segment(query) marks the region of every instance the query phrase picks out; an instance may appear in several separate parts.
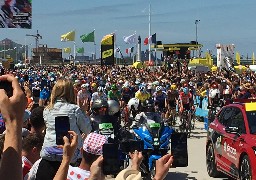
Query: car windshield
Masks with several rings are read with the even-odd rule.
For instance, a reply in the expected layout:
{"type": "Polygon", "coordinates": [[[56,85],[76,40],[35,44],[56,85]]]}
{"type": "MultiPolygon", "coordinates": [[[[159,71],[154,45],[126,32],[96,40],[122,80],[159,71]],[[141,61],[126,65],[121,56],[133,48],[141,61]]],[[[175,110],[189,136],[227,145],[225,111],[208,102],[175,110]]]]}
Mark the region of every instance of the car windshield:
{"type": "Polygon", "coordinates": [[[250,132],[252,134],[256,134],[256,111],[248,111],[246,112],[249,126],[250,132]]]}

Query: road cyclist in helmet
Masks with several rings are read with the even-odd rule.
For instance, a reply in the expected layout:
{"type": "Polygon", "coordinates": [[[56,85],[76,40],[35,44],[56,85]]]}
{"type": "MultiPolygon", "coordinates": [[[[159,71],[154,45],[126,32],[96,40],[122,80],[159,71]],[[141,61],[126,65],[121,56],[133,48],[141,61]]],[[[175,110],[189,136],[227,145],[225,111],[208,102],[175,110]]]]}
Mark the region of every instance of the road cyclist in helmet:
{"type": "Polygon", "coordinates": [[[111,90],[109,91],[108,92],[108,100],[114,100],[118,102],[120,105],[121,103],[120,104],[121,100],[121,94],[119,90],[118,89],[117,85],[116,84],[112,84],[111,86],[111,90]]]}
{"type": "Polygon", "coordinates": [[[79,92],[77,94],[77,105],[81,108],[83,112],[88,112],[89,110],[91,97],[91,93],[89,91],[90,85],[88,84],[82,84],[81,86],[81,90],[79,90],[79,92]]]}
{"type": "Polygon", "coordinates": [[[165,117],[168,123],[170,123],[170,125],[174,125],[177,123],[175,122],[177,113],[176,110],[178,104],[179,94],[177,90],[177,88],[176,84],[173,84],[171,85],[169,90],[167,90],[167,95],[166,99],[167,109],[166,117],[165,117]]]}
{"type": "Polygon", "coordinates": [[[107,94],[106,96],[105,91],[103,87],[101,86],[100,85],[97,89],[97,91],[92,94],[91,103],[90,101],[91,105],[89,106],[92,106],[92,103],[96,100],[101,99],[106,101],[107,99],[107,94]]]}
{"type": "Polygon", "coordinates": [[[185,84],[180,93],[179,98],[179,103],[180,119],[181,123],[180,126],[180,130],[182,131],[186,130],[186,131],[188,134],[188,136],[190,132],[192,127],[191,126],[191,108],[192,110],[191,104],[194,104],[191,101],[192,95],[189,91],[189,89],[185,84]]]}
{"type": "Polygon", "coordinates": [[[222,100],[220,98],[220,94],[221,96],[220,91],[218,85],[218,83],[214,82],[213,82],[210,87],[208,95],[208,107],[209,111],[208,114],[208,118],[209,122],[212,122],[213,121],[215,116],[222,106],[223,104],[222,100]]]}
{"type": "Polygon", "coordinates": [[[162,120],[163,119],[165,118],[166,104],[166,94],[163,90],[163,87],[161,86],[157,86],[155,91],[153,95],[153,99],[158,112],[161,113],[162,120]]]}
{"type": "Polygon", "coordinates": [[[124,107],[128,104],[129,100],[134,96],[132,96],[133,94],[132,89],[131,91],[130,86],[128,82],[126,82],[122,87],[121,91],[122,101],[122,107],[124,107]]]}
{"type": "Polygon", "coordinates": [[[145,102],[148,98],[149,100],[150,96],[149,92],[147,92],[146,86],[141,85],[140,87],[139,85],[139,89],[135,94],[135,98],[139,99],[140,103],[145,102]]]}

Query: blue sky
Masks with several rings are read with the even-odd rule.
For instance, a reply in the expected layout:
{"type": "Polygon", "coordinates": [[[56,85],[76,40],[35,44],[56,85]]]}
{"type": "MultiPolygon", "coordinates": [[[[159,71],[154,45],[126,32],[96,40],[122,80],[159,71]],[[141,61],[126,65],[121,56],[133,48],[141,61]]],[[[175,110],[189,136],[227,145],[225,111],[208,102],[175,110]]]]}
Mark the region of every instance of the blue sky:
{"type": "MultiPolygon", "coordinates": [[[[76,0],[72,1],[68,0],[38,0],[33,2],[33,24],[31,30],[23,29],[0,29],[0,39],[9,38],[21,44],[25,43],[25,34],[35,34],[37,29],[43,37],[39,44],[46,44],[50,47],[64,48],[65,47],[73,47],[73,42],[60,42],[60,36],[74,29],[76,30],[76,41],[77,47],[85,47],[86,55],[93,53],[94,49],[93,43],[82,43],[79,36],[83,34],[88,33],[95,29],[96,42],[97,46],[97,57],[99,56],[100,46],[100,41],[104,35],[115,32],[117,36],[117,44],[124,53],[126,48],[132,47],[134,45],[128,45],[123,42],[123,36],[127,36],[132,34],[136,31],[136,35],[141,35],[143,41],[148,34],[148,7],[151,2],[152,20],[152,34],[157,33],[157,40],[161,40],[164,43],[168,43],[189,42],[195,40],[195,20],[199,18],[198,31],[198,42],[204,45],[203,51],[210,49],[216,54],[215,44],[219,43],[224,44],[235,44],[236,50],[246,56],[247,52],[251,57],[253,50],[256,54],[256,32],[255,13],[256,1],[252,0],[176,0],[130,0],[126,1],[118,0],[93,0],[89,1],[83,0],[76,0]]],[[[27,44],[31,44],[35,47],[35,40],[31,37],[27,37],[27,44]]],[[[142,49],[145,50],[147,47],[143,45],[142,49]]]]}

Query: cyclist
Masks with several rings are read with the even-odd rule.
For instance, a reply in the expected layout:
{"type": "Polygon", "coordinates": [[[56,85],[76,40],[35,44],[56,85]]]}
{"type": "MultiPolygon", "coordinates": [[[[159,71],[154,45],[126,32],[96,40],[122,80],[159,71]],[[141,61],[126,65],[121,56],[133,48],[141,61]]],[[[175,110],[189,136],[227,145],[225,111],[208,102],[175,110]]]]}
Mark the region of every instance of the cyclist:
{"type": "Polygon", "coordinates": [[[172,122],[170,123],[174,125],[175,123],[176,107],[178,103],[179,93],[178,95],[177,86],[174,84],[172,84],[170,88],[171,89],[167,91],[167,99],[166,97],[167,110],[166,117],[164,117],[172,122]]]}
{"type": "Polygon", "coordinates": [[[219,104],[220,96],[220,91],[218,87],[218,84],[214,82],[214,84],[213,82],[209,91],[208,99],[208,103],[210,107],[213,106],[217,106],[219,104]]]}
{"type": "Polygon", "coordinates": [[[123,103],[123,107],[128,104],[129,101],[132,97],[132,93],[133,95],[132,91],[129,86],[129,83],[124,83],[124,84],[121,90],[121,94],[123,103]]]}
{"type": "Polygon", "coordinates": [[[104,88],[101,86],[100,85],[97,89],[97,92],[94,92],[92,95],[91,102],[90,103],[91,105],[89,106],[92,106],[92,103],[96,100],[101,99],[106,101],[107,100],[107,96],[104,91],[104,88]]]}
{"type": "Polygon", "coordinates": [[[90,109],[89,108],[91,97],[91,93],[89,91],[89,84],[82,84],[81,86],[81,90],[79,90],[79,92],[77,94],[77,105],[85,112],[86,112],[90,109]]]}
{"type": "Polygon", "coordinates": [[[140,103],[144,102],[151,97],[150,96],[150,95],[147,91],[145,86],[140,86],[139,89],[135,94],[135,98],[139,99],[140,103]]]}
{"type": "Polygon", "coordinates": [[[179,102],[180,113],[181,115],[184,111],[185,109],[188,113],[187,116],[189,117],[185,118],[188,120],[189,123],[191,120],[191,111],[190,113],[191,107],[191,102],[190,102],[192,95],[189,91],[188,87],[184,86],[186,87],[182,88],[182,91],[179,96],[180,104],[179,102]]]}
{"type": "Polygon", "coordinates": [[[108,91],[108,100],[114,100],[120,103],[121,99],[121,95],[120,91],[119,91],[117,86],[115,85],[117,84],[113,84],[111,85],[111,89],[112,90],[108,91]]]}
{"type": "Polygon", "coordinates": [[[162,118],[166,117],[165,116],[166,100],[166,95],[164,91],[163,93],[163,89],[162,86],[158,86],[157,85],[156,90],[153,95],[154,101],[158,111],[161,113],[162,118]]]}
{"type": "Polygon", "coordinates": [[[221,106],[220,99],[220,92],[218,88],[218,84],[214,82],[211,86],[210,91],[209,89],[208,102],[208,107],[209,111],[208,116],[209,122],[212,122],[217,112],[215,111],[218,109],[216,108],[221,106]]]}

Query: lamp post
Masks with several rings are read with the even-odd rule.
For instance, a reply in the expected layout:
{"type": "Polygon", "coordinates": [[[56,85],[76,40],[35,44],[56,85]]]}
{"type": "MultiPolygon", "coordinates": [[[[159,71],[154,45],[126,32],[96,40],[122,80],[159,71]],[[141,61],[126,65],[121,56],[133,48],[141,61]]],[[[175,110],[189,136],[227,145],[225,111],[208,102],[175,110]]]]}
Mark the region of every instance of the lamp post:
{"type": "Polygon", "coordinates": [[[196,30],[196,44],[198,44],[198,23],[201,21],[199,20],[195,20],[196,30]]]}
{"type": "Polygon", "coordinates": [[[16,58],[14,62],[15,65],[18,61],[18,46],[16,47],[14,47],[15,52],[16,56],[16,58]]]}
{"type": "MultiPolygon", "coordinates": [[[[198,45],[198,23],[201,21],[199,20],[195,20],[196,30],[196,45],[198,45]]],[[[199,54],[200,54],[200,53],[199,52],[199,54]]]]}

